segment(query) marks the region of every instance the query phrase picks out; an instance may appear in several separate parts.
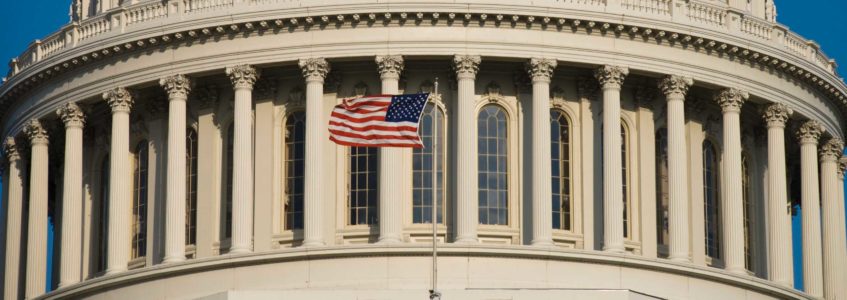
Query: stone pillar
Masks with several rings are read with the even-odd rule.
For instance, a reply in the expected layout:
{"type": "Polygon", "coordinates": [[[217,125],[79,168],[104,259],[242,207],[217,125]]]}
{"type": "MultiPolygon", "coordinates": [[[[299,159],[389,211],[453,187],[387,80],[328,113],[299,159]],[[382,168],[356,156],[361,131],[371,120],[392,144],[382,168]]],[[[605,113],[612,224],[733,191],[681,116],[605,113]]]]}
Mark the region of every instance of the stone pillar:
{"type": "Polygon", "coordinates": [[[325,117],[323,106],[324,82],[330,70],[330,64],[323,58],[300,59],[299,64],[306,83],[306,140],[304,198],[304,237],[303,246],[308,247],[325,245],[324,230],[324,190],[323,186],[324,170],[324,157],[320,154],[324,153],[323,145],[327,134],[323,129],[325,125],[325,117]]]}
{"type": "Polygon", "coordinates": [[[725,264],[725,269],[730,272],[743,275],[747,274],[745,267],[742,186],[740,119],[740,112],[742,106],[750,95],[746,92],[732,88],[721,91],[715,100],[721,107],[723,112],[723,167],[722,178],[723,187],[722,222],[725,264]]]}
{"type": "Polygon", "coordinates": [[[21,158],[20,149],[13,137],[7,137],[3,146],[5,155],[9,164],[5,182],[9,185],[4,187],[7,197],[6,217],[6,239],[4,281],[4,299],[18,299],[19,291],[19,283],[21,251],[22,244],[23,216],[23,208],[24,182],[23,177],[26,164],[21,158]]]}
{"type": "Polygon", "coordinates": [[[603,250],[608,252],[625,253],[624,243],[622,190],[621,131],[620,92],[624,81],[629,71],[627,67],[613,66],[608,65],[595,70],[595,76],[601,86],[603,97],[603,190],[604,218],[604,231],[603,250]]]}
{"type": "MultiPolygon", "coordinates": [[[[406,183],[404,173],[410,171],[402,168],[404,156],[408,149],[388,147],[379,148],[379,225],[379,237],[378,242],[382,244],[398,243],[402,241],[403,213],[403,206],[410,199],[404,199],[406,183]]],[[[382,83],[382,94],[392,95],[399,93],[399,79],[404,67],[403,57],[399,55],[376,56],[375,60],[382,83]]]]}
{"type": "Polygon", "coordinates": [[[132,210],[132,199],[131,195],[132,183],[132,175],[130,163],[129,136],[129,117],[134,101],[132,94],[125,88],[119,87],[103,94],[103,97],[111,107],[112,115],[109,180],[108,241],[107,275],[126,271],[130,259],[132,210]]]}
{"type": "Polygon", "coordinates": [[[552,211],[551,168],[551,155],[550,140],[551,136],[550,105],[550,83],[557,64],[556,59],[533,58],[525,65],[532,81],[533,95],[531,114],[532,125],[531,148],[532,163],[531,167],[532,181],[531,191],[532,197],[532,230],[533,234],[531,242],[532,246],[553,246],[551,215],[552,211]]]}
{"type": "Polygon", "coordinates": [[[477,229],[479,222],[478,208],[477,139],[475,80],[482,57],[473,55],[456,55],[453,59],[453,67],[457,74],[458,92],[456,119],[457,133],[456,157],[457,167],[457,177],[456,232],[455,243],[478,243],[477,229]]]}
{"type": "Polygon", "coordinates": [[[226,68],[226,73],[230,78],[234,87],[234,138],[233,161],[233,180],[232,197],[233,201],[232,214],[232,233],[230,253],[236,254],[252,252],[252,213],[253,206],[252,147],[252,94],[253,86],[260,75],[260,71],[249,65],[240,65],[226,68]]]}
{"type": "MultiPolygon", "coordinates": [[[[838,236],[839,240],[838,245],[840,253],[838,257],[839,259],[838,263],[840,268],[838,273],[842,275],[841,282],[847,281],[847,232],[842,231],[838,236]]],[[[837,183],[838,187],[838,195],[837,199],[845,199],[844,179],[845,171],[847,168],[847,156],[843,156],[839,159],[838,174],[838,179],[837,183]]],[[[844,215],[839,215],[840,228],[844,229],[846,227],[845,222],[847,222],[844,215]]],[[[843,284],[842,283],[840,293],[845,297],[847,297],[847,285],[843,284]]],[[[840,212],[845,212],[844,202],[840,201],[836,201],[837,205],[839,205],[838,210],[840,212]]]]}
{"type": "Polygon", "coordinates": [[[32,119],[25,126],[23,130],[30,140],[31,146],[31,153],[29,191],[29,208],[27,246],[26,283],[26,299],[35,298],[45,293],[46,288],[47,254],[48,199],[48,146],[49,142],[47,132],[38,119],[32,119]]]}
{"type": "Polygon", "coordinates": [[[668,207],[669,213],[669,259],[674,261],[691,262],[690,251],[690,225],[688,190],[688,159],[686,151],[686,143],[684,105],[686,93],[693,82],[692,78],[671,75],[666,77],[659,82],[659,87],[667,98],[667,140],[669,199],[668,207]]]}
{"type": "Polygon", "coordinates": [[[797,133],[797,138],[800,144],[801,160],[801,196],[802,222],[803,272],[805,292],[813,297],[823,297],[821,249],[820,201],[818,175],[818,166],[817,157],[818,151],[818,141],[823,131],[823,127],[816,121],[812,120],[805,123],[800,127],[797,133]]]}
{"type": "Polygon", "coordinates": [[[83,128],[85,123],[84,114],[80,108],[75,103],[71,102],[61,106],[57,111],[65,126],[65,139],[63,189],[62,195],[63,199],[62,210],[60,274],[59,287],[64,287],[81,281],[83,225],[83,185],[82,180],[83,176],[83,128]]]}
{"type": "Polygon", "coordinates": [[[167,159],[167,174],[165,212],[165,255],[163,263],[170,263],[184,261],[185,257],[186,189],[186,136],[187,132],[186,121],[187,112],[186,108],[187,98],[192,86],[191,80],[184,75],[179,74],[173,76],[162,78],[159,84],[167,91],[169,101],[168,114],[167,159]]]}
{"type": "Polygon", "coordinates": [[[793,266],[791,218],[791,212],[788,200],[787,190],[785,142],[785,125],[793,111],[783,104],[777,103],[768,106],[764,114],[764,120],[767,124],[768,156],[768,181],[767,206],[769,225],[767,230],[768,242],[768,267],[770,280],[789,288],[793,287],[793,266]]]}
{"type": "Polygon", "coordinates": [[[843,203],[844,199],[838,197],[839,183],[837,178],[838,168],[838,158],[842,156],[844,148],[843,142],[837,138],[832,138],[820,148],[820,167],[822,224],[823,273],[824,299],[843,299],[840,294],[841,286],[845,284],[843,274],[839,274],[840,268],[841,253],[840,249],[844,245],[839,245],[844,234],[844,226],[840,221],[845,212],[837,202],[843,203]]]}

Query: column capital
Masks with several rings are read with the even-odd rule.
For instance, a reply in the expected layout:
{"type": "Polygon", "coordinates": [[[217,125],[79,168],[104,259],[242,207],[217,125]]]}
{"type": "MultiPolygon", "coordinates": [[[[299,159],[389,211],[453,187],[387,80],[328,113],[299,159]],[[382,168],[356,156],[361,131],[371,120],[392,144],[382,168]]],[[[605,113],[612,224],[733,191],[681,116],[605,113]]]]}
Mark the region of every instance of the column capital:
{"type": "Polygon", "coordinates": [[[835,162],[843,155],[844,145],[843,141],[838,138],[831,138],[825,143],[821,146],[819,154],[821,162],[835,162]]]}
{"type": "Polygon", "coordinates": [[[837,170],[839,179],[842,180],[844,179],[845,171],[846,169],[847,171],[847,156],[841,156],[838,161],[838,166],[837,170]]]}
{"type": "Polygon", "coordinates": [[[182,74],[178,74],[171,76],[165,77],[160,79],[159,83],[165,90],[168,93],[169,99],[186,99],[188,95],[193,87],[193,82],[189,77],[182,74]]]}
{"type": "Polygon", "coordinates": [[[817,145],[821,135],[825,131],[822,125],[818,121],[814,120],[809,120],[801,125],[796,132],[796,136],[798,140],[801,144],[811,143],[817,145]]]}
{"type": "Polygon", "coordinates": [[[399,55],[382,55],[380,56],[376,56],[375,59],[381,78],[392,78],[399,79],[402,72],[404,68],[404,60],[403,56],[399,55]]]}
{"type": "Polygon", "coordinates": [[[330,64],[323,58],[308,58],[306,59],[300,59],[297,65],[301,68],[302,74],[306,81],[318,81],[323,82],[331,70],[330,64]]]}
{"type": "Polygon", "coordinates": [[[47,145],[49,142],[49,137],[46,130],[42,124],[38,119],[30,119],[26,124],[23,129],[23,131],[30,141],[32,145],[47,145]]]}
{"type": "Polygon", "coordinates": [[[66,128],[80,128],[84,127],[85,123],[85,115],[81,108],[77,104],[73,102],[69,102],[64,104],[57,109],[56,113],[62,120],[66,128]]]}
{"type": "Polygon", "coordinates": [[[14,137],[7,137],[3,145],[3,149],[7,162],[11,163],[21,159],[21,155],[19,151],[19,147],[18,147],[14,137]]]}
{"type": "Polygon", "coordinates": [[[479,70],[479,66],[481,63],[481,56],[475,55],[460,55],[456,54],[453,59],[453,68],[459,78],[463,77],[467,77],[474,78],[479,70]]]}
{"type": "Polygon", "coordinates": [[[727,88],[718,93],[714,100],[721,106],[723,113],[730,112],[739,112],[744,103],[749,97],[749,93],[745,91],[735,88],[727,88]]]}
{"type": "Polygon", "coordinates": [[[777,127],[784,128],[789,118],[793,113],[793,110],[784,104],[780,103],[775,103],[768,106],[765,110],[763,117],[764,121],[766,122],[768,127],[777,127]]]}
{"type": "Polygon", "coordinates": [[[625,78],[629,74],[629,70],[627,67],[610,65],[606,65],[595,70],[594,75],[595,77],[603,88],[620,88],[624,82],[625,78]]]}
{"type": "Polygon", "coordinates": [[[675,75],[669,75],[658,81],[658,86],[660,90],[661,90],[666,97],[674,96],[678,96],[678,99],[685,100],[685,97],[689,89],[693,84],[694,82],[691,77],[675,75]]]}
{"type": "Polygon", "coordinates": [[[540,81],[546,82],[550,82],[553,76],[553,74],[557,66],[557,60],[549,58],[531,58],[526,64],[526,68],[529,75],[533,82],[540,81]]]}
{"type": "Polygon", "coordinates": [[[245,65],[239,65],[227,67],[225,71],[226,74],[230,79],[233,85],[237,89],[251,89],[260,76],[261,72],[257,69],[250,65],[243,64],[245,65]]]}
{"type": "Polygon", "coordinates": [[[111,108],[113,113],[122,112],[129,113],[131,110],[134,103],[134,98],[132,92],[125,88],[121,87],[117,87],[116,89],[110,90],[102,94],[103,99],[108,103],[111,108]]]}

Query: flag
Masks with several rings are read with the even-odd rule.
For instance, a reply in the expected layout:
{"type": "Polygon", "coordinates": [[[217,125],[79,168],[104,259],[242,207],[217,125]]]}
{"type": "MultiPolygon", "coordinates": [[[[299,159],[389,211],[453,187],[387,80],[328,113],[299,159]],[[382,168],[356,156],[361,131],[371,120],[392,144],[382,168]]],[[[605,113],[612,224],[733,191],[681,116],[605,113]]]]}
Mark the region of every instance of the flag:
{"type": "Polygon", "coordinates": [[[408,147],[419,148],[423,147],[418,131],[420,118],[429,95],[427,92],[422,94],[364,96],[360,98],[345,99],[333,109],[329,123],[330,140],[341,145],[359,147],[408,147]]]}

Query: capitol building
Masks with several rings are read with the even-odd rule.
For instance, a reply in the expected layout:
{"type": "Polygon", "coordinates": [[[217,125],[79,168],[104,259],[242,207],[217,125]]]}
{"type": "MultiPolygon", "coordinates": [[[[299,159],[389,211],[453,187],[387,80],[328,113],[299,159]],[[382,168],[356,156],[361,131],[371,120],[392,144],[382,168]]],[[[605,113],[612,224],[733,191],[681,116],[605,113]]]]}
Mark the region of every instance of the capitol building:
{"type": "Polygon", "coordinates": [[[778,23],[772,0],[76,0],[70,6],[70,23],[37,40],[12,61],[0,88],[0,132],[2,136],[2,286],[4,299],[203,299],[207,300],[428,299],[434,282],[444,300],[622,299],[847,299],[847,242],[843,185],[847,157],[842,157],[847,119],[847,85],[818,45],[778,23]],[[431,93],[419,129],[424,149],[341,147],[329,140],[328,123],[332,108],[346,99],[368,95],[431,93]],[[433,276],[432,241],[438,241],[437,276],[433,276]],[[792,232],[791,218],[802,218],[802,237],[792,232]],[[794,275],[802,272],[803,288],[795,288],[794,275]],[[794,239],[802,240],[802,255],[791,247],[794,239]],[[799,254],[803,262],[796,269],[791,260],[799,254]]]}

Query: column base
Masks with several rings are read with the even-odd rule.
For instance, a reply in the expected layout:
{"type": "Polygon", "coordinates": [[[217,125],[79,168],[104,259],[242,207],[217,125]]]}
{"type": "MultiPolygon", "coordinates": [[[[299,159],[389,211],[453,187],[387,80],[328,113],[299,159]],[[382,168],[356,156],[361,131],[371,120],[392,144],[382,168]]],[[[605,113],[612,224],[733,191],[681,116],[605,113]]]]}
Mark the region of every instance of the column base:
{"type": "Polygon", "coordinates": [[[162,262],[164,264],[176,263],[185,261],[186,259],[184,255],[180,256],[173,256],[165,257],[162,262]]]}
{"type": "Polygon", "coordinates": [[[740,268],[734,267],[736,268],[727,268],[725,269],[727,272],[739,275],[745,275],[745,276],[749,275],[748,270],[742,267],[740,268]]]}
{"type": "Polygon", "coordinates": [[[452,243],[457,244],[476,244],[480,243],[480,242],[477,237],[459,237],[452,243]]]}
{"type": "Polygon", "coordinates": [[[605,252],[612,253],[625,254],[626,252],[625,248],[622,246],[615,246],[605,247],[604,245],[603,250],[605,252]]]}
{"type": "Polygon", "coordinates": [[[127,268],[118,268],[114,269],[107,269],[104,274],[106,276],[120,273],[125,272],[129,269],[127,268]]]}
{"type": "Polygon", "coordinates": [[[321,247],[326,246],[326,243],[324,241],[320,240],[307,240],[302,243],[301,247],[321,247]]]}
{"type": "Polygon", "coordinates": [[[393,237],[380,237],[376,244],[396,244],[404,242],[398,237],[395,237],[391,236],[393,237]]]}
{"type": "Polygon", "coordinates": [[[251,249],[242,247],[238,247],[240,248],[231,248],[228,253],[231,254],[242,254],[251,253],[252,251],[251,249]]]}
{"type": "Polygon", "coordinates": [[[555,247],[555,246],[554,242],[550,239],[544,239],[542,240],[535,240],[531,241],[531,246],[538,247],[555,247]]]}

